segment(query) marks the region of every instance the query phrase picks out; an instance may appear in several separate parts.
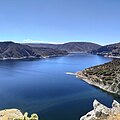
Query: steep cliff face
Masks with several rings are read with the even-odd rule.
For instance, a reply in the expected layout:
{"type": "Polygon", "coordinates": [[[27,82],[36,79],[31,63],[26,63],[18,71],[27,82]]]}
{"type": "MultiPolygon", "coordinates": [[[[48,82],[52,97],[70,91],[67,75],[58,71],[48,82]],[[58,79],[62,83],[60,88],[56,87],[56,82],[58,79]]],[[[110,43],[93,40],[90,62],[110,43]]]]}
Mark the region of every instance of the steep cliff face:
{"type": "Polygon", "coordinates": [[[77,77],[87,82],[88,83],[98,87],[102,89],[111,93],[114,93],[120,95],[120,59],[115,59],[117,60],[114,60],[110,62],[106,63],[102,65],[100,65],[88,68],[82,71],[76,73],[77,77]]]}
{"type": "Polygon", "coordinates": [[[112,104],[112,108],[109,108],[105,106],[96,100],[94,100],[93,104],[93,108],[95,108],[84,116],[79,119],[82,120],[120,120],[120,104],[116,101],[114,100],[112,104]]]}

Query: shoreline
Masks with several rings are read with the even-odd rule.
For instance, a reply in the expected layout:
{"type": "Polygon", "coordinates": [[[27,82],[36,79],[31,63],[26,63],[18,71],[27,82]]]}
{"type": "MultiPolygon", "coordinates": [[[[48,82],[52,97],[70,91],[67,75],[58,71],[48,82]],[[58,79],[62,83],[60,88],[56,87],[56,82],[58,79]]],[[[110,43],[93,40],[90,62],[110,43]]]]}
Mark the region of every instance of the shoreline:
{"type": "Polygon", "coordinates": [[[55,57],[66,56],[64,55],[51,55],[49,56],[45,56],[37,57],[33,56],[25,57],[16,58],[12,57],[4,58],[0,58],[0,61],[15,60],[19,60],[32,59],[43,59],[55,57]]]}
{"type": "Polygon", "coordinates": [[[102,84],[100,84],[96,82],[94,82],[87,77],[81,72],[83,71],[78,72],[76,73],[76,77],[82,80],[91,85],[103,90],[112,94],[117,94],[117,93],[109,90],[107,89],[111,86],[106,86],[102,84]]]}
{"type": "MultiPolygon", "coordinates": [[[[76,53],[83,54],[89,54],[91,53],[83,52],[69,52],[71,53],[60,55],[56,55],[42,56],[38,57],[32,56],[25,57],[27,56],[16,58],[18,57],[12,57],[4,58],[0,58],[0,61],[11,60],[18,60],[31,59],[44,59],[54,57],[58,57],[67,55],[72,54],[78,54],[76,53]]],[[[103,57],[114,59],[120,59],[120,56],[112,56],[102,55],[103,57]]],[[[102,54],[92,54],[95,55],[100,55],[102,54]]]]}
{"type": "Polygon", "coordinates": [[[105,55],[104,57],[116,59],[120,59],[120,56],[107,56],[105,55]]]}
{"type": "Polygon", "coordinates": [[[120,59],[120,56],[116,56],[103,54],[98,53],[96,54],[92,54],[95,55],[99,55],[107,58],[120,59]]]}
{"type": "Polygon", "coordinates": [[[0,58],[0,61],[9,60],[16,60],[29,59],[38,59],[36,58],[41,59],[41,57],[37,57],[31,56],[29,57],[24,57],[16,58],[12,57],[6,58],[0,58]]]}

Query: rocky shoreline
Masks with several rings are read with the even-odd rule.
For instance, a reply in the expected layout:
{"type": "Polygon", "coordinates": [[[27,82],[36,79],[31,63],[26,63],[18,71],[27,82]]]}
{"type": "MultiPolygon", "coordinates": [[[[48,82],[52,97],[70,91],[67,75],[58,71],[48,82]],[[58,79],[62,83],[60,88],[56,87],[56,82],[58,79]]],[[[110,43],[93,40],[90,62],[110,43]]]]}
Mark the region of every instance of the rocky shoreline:
{"type": "Polygon", "coordinates": [[[111,93],[115,94],[120,95],[120,59],[114,59],[116,60],[112,60],[111,62],[106,63],[102,65],[100,65],[94,66],[78,72],[76,73],[76,77],[77,77],[83,80],[89,84],[90,84],[99,88],[110,93],[111,93]]]}
{"type": "Polygon", "coordinates": [[[120,59],[120,56],[116,56],[108,55],[104,55],[104,57],[106,57],[116,59],[120,59]]]}
{"type": "Polygon", "coordinates": [[[21,57],[17,58],[13,57],[4,58],[0,58],[0,61],[9,60],[18,60],[31,59],[43,59],[55,57],[60,57],[65,55],[51,55],[49,56],[45,56],[37,57],[33,56],[25,57],[21,57]]]}
{"type": "Polygon", "coordinates": [[[31,117],[28,117],[28,113],[27,112],[23,114],[20,110],[16,109],[4,109],[6,110],[1,110],[0,113],[0,120],[38,120],[38,115],[36,114],[32,114],[31,117]]]}
{"type": "MultiPolygon", "coordinates": [[[[91,77],[86,77],[82,71],[76,73],[76,77],[81,79],[89,84],[99,88],[110,93],[116,94],[116,92],[110,90],[109,87],[111,86],[106,86],[99,82],[100,83],[93,81],[95,80],[91,77]]],[[[101,81],[102,83],[102,80],[101,81]]]]}
{"type": "Polygon", "coordinates": [[[112,104],[112,108],[109,108],[105,106],[96,100],[94,100],[93,105],[93,110],[89,112],[85,115],[80,118],[80,120],[120,120],[120,105],[115,99],[112,104]]]}

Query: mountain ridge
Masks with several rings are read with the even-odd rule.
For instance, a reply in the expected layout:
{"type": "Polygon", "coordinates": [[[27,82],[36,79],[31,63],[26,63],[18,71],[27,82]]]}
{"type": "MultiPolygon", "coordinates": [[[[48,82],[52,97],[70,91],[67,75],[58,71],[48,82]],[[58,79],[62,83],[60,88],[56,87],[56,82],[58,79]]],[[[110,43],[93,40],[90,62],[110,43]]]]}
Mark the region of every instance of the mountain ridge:
{"type": "Polygon", "coordinates": [[[39,43],[38,44],[34,43],[26,43],[26,45],[33,47],[40,47],[53,48],[61,50],[64,50],[68,52],[68,53],[75,52],[89,52],[89,53],[94,50],[96,50],[102,46],[91,42],[67,42],[69,43],[59,44],[53,44],[39,43]]]}
{"type": "Polygon", "coordinates": [[[57,56],[69,54],[65,51],[60,50],[49,48],[42,48],[44,47],[36,48],[34,46],[34,48],[27,45],[19,44],[21,43],[15,43],[10,41],[8,42],[0,42],[0,59],[17,59],[32,58],[41,58],[53,56],[57,56]]]}
{"type": "Polygon", "coordinates": [[[120,58],[120,42],[118,43],[106,45],[101,47],[96,50],[93,50],[91,53],[99,55],[102,55],[106,57],[119,58],[120,58]]]}

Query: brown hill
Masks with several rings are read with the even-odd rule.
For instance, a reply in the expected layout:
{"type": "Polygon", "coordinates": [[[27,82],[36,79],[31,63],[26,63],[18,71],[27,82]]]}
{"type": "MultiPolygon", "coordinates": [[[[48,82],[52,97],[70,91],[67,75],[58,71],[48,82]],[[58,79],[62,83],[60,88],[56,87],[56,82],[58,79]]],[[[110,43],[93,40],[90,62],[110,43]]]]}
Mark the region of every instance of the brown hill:
{"type": "Polygon", "coordinates": [[[70,53],[71,52],[90,52],[94,50],[96,50],[102,46],[99,45],[94,43],[88,42],[67,42],[69,43],[61,44],[46,44],[42,43],[40,44],[30,43],[26,44],[32,47],[41,47],[52,48],[62,50],[64,50],[70,53]]]}
{"type": "Polygon", "coordinates": [[[116,43],[116,44],[107,45],[99,48],[99,49],[92,51],[92,53],[105,56],[108,57],[120,57],[120,43],[116,43]]]}
{"type": "Polygon", "coordinates": [[[44,47],[36,48],[34,46],[34,48],[27,45],[19,44],[20,43],[8,42],[0,42],[0,58],[3,59],[15,59],[30,58],[40,58],[48,56],[55,56],[64,55],[68,53],[65,51],[55,49],[49,48],[42,48],[44,47]]]}

